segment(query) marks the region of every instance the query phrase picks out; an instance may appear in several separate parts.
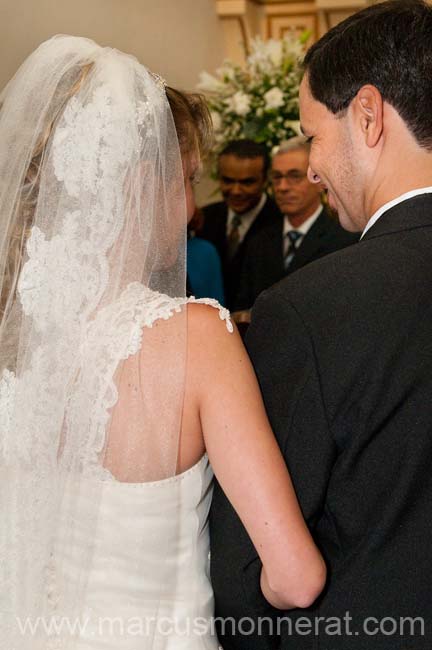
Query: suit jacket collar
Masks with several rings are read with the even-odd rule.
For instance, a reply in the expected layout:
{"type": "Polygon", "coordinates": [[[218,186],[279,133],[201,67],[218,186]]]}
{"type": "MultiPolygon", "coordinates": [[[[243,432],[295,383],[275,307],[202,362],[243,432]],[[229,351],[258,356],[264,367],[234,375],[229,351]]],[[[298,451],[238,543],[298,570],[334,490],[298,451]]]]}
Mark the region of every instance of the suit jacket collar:
{"type": "MultiPolygon", "coordinates": [[[[237,215],[241,219],[250,220],[251,223],[263,209],[266,203],[267,197],[265,193],[263,193],[260,198],[260,199],[256,205],[245,213],[240,214],[242,215],[237,215]]],[[[228,221],[236,215],[235,211],[228,207],[227,214],[228,221]]]]}
{"type": "MultiPolygon", "coordinates": [[[[261,209],[255,217],[254,222],[260,219],[261,215],[267,215],[268,210],[279,213],[278,209],[272,198],[268,194],[264,194],[266,199],[261,209]]],[[[226,231],[229,212],[229,209],[225,201],[220,201],[217,205],[219,206],[220,214],[221,215],[219,221],[223,225],[226,231]]]]}
{"type": "Polygon", "coordinates": [[[432,227],[432,194],[422,194],[406,200],[400,203],[383,213],[376,223],[364,234],[361,241],[363,241],[384,235],[424,227],[432,227]]]}
{"type": "Polygon", "coordinates": [[[316,220],[301,241],[289,270],[291,271],[303,265],[304,260],[310,260],[321,247],[327,238],[332,236],[333,229],[331,227],[334,223],[333,218],[329,216],[324,205],[322,211],[316,220]]]}
{"type": "Polygon", "coordinates": [[[287,215],[284,215],[283,232],[284,238],[289,231],[296,231],[300,233],[304,238],[308,232],[315,222],[319,217],[323,211],[324,207],[321,202],[312,215],[305,220],[300,226],[296,227],[292,225],[287,215]]]}
{"type": "MultiPolygon", "coordinates": [[[[221,253],[222,263],[225,268],[227,264],[230,270],[242,257],[249,240],[259,231],[268,227],[276,218],[281,225],[283,217],[276,205],[270,197],[266,194],[266,200],[262,208],[255,218],[239,245],[237,250],[233,257],[229,262],[227,259],[227,248],[228,240],[226,234],[226,227],[228,216],[228,207],[225,203],[224,233],[224,239],[223,246],[221,253]]],[[[280,234],[282,230],[282,226],[280,226],[280,234]]]]}

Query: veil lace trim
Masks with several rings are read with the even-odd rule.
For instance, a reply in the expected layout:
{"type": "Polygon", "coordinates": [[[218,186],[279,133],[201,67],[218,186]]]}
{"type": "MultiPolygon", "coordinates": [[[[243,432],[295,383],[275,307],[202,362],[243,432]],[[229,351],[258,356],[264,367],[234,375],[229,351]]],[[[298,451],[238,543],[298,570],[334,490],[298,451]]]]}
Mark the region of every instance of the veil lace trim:
{"type": "MultiPolygon", "coordinates": [[[[86,102],[71,98],[55,131],[52,146],[53,172],[68,198],[68,205],[73,206],[74,200],[83,193],[88,195],[88,211],[69,209],[60,219],[60,230],[50,240],[38,225],[32,228],[26,244],[27,259],[21,271],[17,291],[24,314],[30,318],[35,332],[35,348],[20,378],[6,368],[0,381],[0,452],[6,461],[15,457],[26,460],[29,440],[36,440],[39,451],[48,451],[57,433],[64,388],[63,376],[67,376],[67,369],[75,367],[76,354],[82,353],[82,342],[95,326],[90,317],[105,294],[110,280],[107,252],[118,238],[124,224],[122,188],[115,182],[132,158],[138,156],[139,146],[133,136],[132,124],[139,126],[140,139],[152,137],[152,126],[148,100],[140,101],[137,106],[121,100],[104,79],[86,102]],[[45,406],[30,421],[25,410],[14,405],[14,398],[18,388],[24,389],[21,395],[26,395],[30,403],[45,406]],[[9,431],[12,420],[19,435],[9,431]],[[88,148],[89,135],[96,146],[88,148]],[[57,418],[54,404],[59,404],[57,418]],[[38,344],[37,333],[42,343],[38,344]]],[[[109,347],[109,342],[104,343],[103,348],[109,347]]]]}
{"type": "MultiPolygon", "coordinates": [[[[174,298],[158,293],[137,282],[130,284],[124,291],[118,301],[99,311],[95,320],[88,324],[85,342],[77,354],[87,363],[80,363],[80,375],[76,382],[67,412],[66,427],[72,432],[76,426],[83,426],[82,412],[91,413],[88,423],[88,437],[81,432],[81,468],[91,469],[92,477],[99,466],[99,455],[103,448],[110,410],[119,399],[113,376],[115,367],[119,362],[138,352],[141,346],[143,327],[151,327],[159,319],[167,320],[187,304],[206,304],[218,310],[220,319],[225,321],[227,329],[232,334],[233,328],[229,311],[213,299],[207,298],[184,297],[174,298]]],[[[19,380],[12,371],[5,369],[0,380],[0,429],[3,433],[1,450],[6,460],[12,452],[17,453],[14,440],[8,434],[10,421],[15,409],[14,401],[17,381],[26,382],[28,378],[26,372],[19,380]]],[[[39,400],[43,403],[51,398],[56,384],[56,376],[50,375],[50,368],[43,365],[43,350],[40,350],[35,361],[40,379],[39,389],[39,400]]],[[[78,352],[71,346],[71,350],[64,350],[66,358],[78,352]]],[[[20,454],[25,456],[25,445],[20,445],[20,454]]],[[[45,421],[38,424],[41,428],[49,425],[45,421]]],[[[66,449],[64,462],[68,462],[66,449]]]]}

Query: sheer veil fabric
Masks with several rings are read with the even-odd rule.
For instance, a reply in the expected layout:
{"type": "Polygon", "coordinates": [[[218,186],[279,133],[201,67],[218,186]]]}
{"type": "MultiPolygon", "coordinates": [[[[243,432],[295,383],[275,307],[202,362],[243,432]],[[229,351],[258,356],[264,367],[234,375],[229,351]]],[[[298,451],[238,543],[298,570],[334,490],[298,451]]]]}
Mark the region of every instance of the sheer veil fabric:
{"type": "MultiPolygon", "coordinates": [[[[182,163],[175,127],[162,82],[131,57],[81,38],[58,36],[41,45],[25,62],[0,96],[0,445],[1,487],[0,491],[1,629],[2,646],[10,650],[46,650],[51,647],[74,648],[77,640],[68,628],[54,634],[46,626],[65,617],[73,623],[79,617],[94,547],[75,545],[79,530],[77,522],[86,517],[87,527],[97,525],[102,487],[106,481],[143,482],[171,477],[176,473],[186,362],[186,310],[180,308],[185,295],[185,253],[186,215],[182,163]],[[77,552],[80,547],[79,571],[70,582],[61,581],[63,557],[77,552]],[[171,315],[174,303],[176,314],[166,325],[154,319],[171,315]],[[58,552],[58,532],[62,530],[62,553],[58,552]],[[87,506],[83,512],[80,495],[85,494],[87,506]]],[[[145,573],[145,556],[136,571],[145,573]]]]}

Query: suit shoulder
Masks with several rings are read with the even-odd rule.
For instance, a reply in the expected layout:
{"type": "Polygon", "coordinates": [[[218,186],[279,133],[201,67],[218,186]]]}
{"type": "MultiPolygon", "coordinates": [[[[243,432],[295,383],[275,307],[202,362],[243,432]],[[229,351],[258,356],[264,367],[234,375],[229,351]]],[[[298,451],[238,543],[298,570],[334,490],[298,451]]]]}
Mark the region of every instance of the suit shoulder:
{"type": "Polygon", "coordinates": [[[206,205],[200,208],[206,218],[207,217],[217,215],[227,212],[227,204],[223,201],[217,201],[219,202],[214,202],[206,205]]]}
{"type": "Polygon", "coordinates": [[[253,228],[250,229],[243,243],[244,255],[248,262],[256,268],[257,261],[265,260],[269,253],[269,250],[275,251],[275,255],[282,254],[283,224],[283,215],[279,212],[273,213],[260,212],[260,218],[253,228]]]}
{"type": "Polygon", "coordinates": [[[266,201],[261,211],[266,213],[281,217],[282,215],[277,205],[272,197],[268,195],[266,195],[266,201]]]}
{"type": "Polygon", "coordinates": [[[358,241],[352,245],[329,254],[301,268],[279,282],[269,290],[265,292],[270,300],[274,299],[281,300],[289,298],[297,303],[309,303],[315,299],[319,302],[320,297],[329,295],[337,292],[354,291],[356,285],[365,281],[365,269],[367,265],[368,253],[366,248],[358,241]]]}
{"type": "Polygon", "coordinates": [[[354,301],[358,304],[363,300],[367,303],[374,295],[391,294],[391,287],[404,286],[409,282],[414,283],[414,279],[417,283],[424,278],[424,269],[414,249],[409,249],[405,244],[404,233],[397,233],[392,236],[363,239],[351,245],[331,253],[296,271],[274,286],[275,295],[285,296],[299,304],[307,305],[307,309],[312,311],[322,308],[324,302],[328,304],[345,300],[354,301]],[[404,255],[404,263],[399,262],[404,255]]]}
{"type": "Polygon", "coordinates": [[[275,224],[277,225],[282,224],[283,216],[279,209],[271,197],[267,196],[266,201],[254,220],[252,232],[262,229],[275,224]]]}

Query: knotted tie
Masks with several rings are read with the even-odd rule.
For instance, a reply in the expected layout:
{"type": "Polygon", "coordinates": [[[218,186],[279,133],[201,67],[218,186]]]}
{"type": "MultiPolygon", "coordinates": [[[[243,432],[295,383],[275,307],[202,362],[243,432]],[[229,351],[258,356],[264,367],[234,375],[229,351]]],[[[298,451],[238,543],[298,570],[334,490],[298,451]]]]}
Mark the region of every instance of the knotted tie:
{"type": "Polygon", "coordinates": [[[237,250],[240,240],[240,228],[242,221],[240,216],[234,213],[231,223],[231,228],[228,235],[228,255],[231,259],[235,254],[237,250]]]}
{"type": "Polygon", "coordinates": [[[285,254],[284,261],[284,267],[286,271],[292,262],[294,258],[297,247],[297,242],[301,239],[303,235],[301,232],[294,230],[289,230],[286,234],[288,241],[288,247],[285,254]]]}

